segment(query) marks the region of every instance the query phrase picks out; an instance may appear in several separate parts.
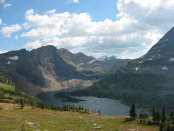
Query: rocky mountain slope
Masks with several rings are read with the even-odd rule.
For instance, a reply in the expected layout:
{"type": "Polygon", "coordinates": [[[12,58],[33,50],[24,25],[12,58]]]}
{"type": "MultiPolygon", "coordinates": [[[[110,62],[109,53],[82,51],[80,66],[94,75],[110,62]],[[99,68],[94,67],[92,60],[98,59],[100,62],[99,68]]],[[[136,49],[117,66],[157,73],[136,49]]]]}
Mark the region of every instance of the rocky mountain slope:
{"type": "Polygon", "coordinates": [[[143,56],[137,59],[131,61],[125,66],[120,69],[115,73],[104,79],[98,82],[92,87],[86,90],[77,92],[74,94],[93,95],[112,98],[117,99],[121,99],[130,103],[137,103],[141,105],[148,105],[165,106],[169,108],[173,108],[174,96],[174,40],[174,27],[159,40],[156,45],[155,45],[143,56]]]}
{"type": "Polygon", "coordinates": [[[58,52],[61,57],[69,64],[75,66],[77,70],[85,74],[91,74],[89,75],[95,74],[99,79],[104,77],[116,71],[117,70],[122,66],[126,65],[130,60],[128,59],[118,59],[114,56],[109,56],[111,57],[104,56],[97,58],[90,56],[86,56],[86,55],[82,53],[78,53],[74,54],[65,49],[61,48],[63,49],[58,49],[58,52]]]}
{"type": "MultiPolygon", "coordinates": [[[[81,53],[74,54],[65,49],[58,49],[53,46],[45,46],[40,48],[30,51],[24,49],[17,51],[13,51],[6,53],[0,55],[0,71],[11,76],[15,84],[19,86],[23,90],[31,94],[36,95],[42,91],[46,91],[57,90],[72,87],[86,87],[91,86],[93,82],[104,77],[108,73],[100,73],[105,69],[104,64],[101,64],[96,67],[101,69],[97,70],[91,67],[92,68],[81,67],[81,63],[87,64],[91,61],[95,59],[94,57],[87,56],[81,53]]],[[[121,66],[125,64],[129,60],[122,60],[115,69],[116,70],[121,66]]],[[[116,59],[109,61],[118,61],[116,59]]],[[[111,64],[107,64],[112,67],[112,62],[111,64]]]]}

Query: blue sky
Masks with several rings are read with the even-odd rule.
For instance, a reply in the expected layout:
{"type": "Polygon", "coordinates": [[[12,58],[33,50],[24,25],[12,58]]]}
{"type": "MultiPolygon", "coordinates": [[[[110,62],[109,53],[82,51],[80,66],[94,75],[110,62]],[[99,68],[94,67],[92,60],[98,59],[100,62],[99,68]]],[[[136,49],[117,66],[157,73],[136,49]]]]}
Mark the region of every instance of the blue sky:
{"type": "MultiPolygon", "coordinates": [[[[3,23],[3,24],[10,25],[17,24],[21,24],[25,22],[24,16],[26,11],[30,9],[34,9],[37,13],[43,14],[47,11],[54,9],[56,9],[58,13],[66,12],[77,13],[86,12],[90,14],[93,20],[98,21],[102,21],[107,18],[114,20],[116,19],[116,15],[115,15],[117,11],[116,8],[116,1],[114,0],[110,0],[110,2],[107,2],[107,0],[82,0],[78,3],[68,0],[6,0],[5,2],[0,4],[0,18],[2,19],[3,23]],[[13,5],[10,7],[4,8],[4,3],[9,3],[13,5]]],[[[20,34],[20,32],[16,33],[14,33],[11,38],[4,38],[1,34],[0,39],[1,41],[0,46],[0,50],[11,50],[23,48],[24,44],[30,40],[23,39],[15,40],[15,36],[20,34]]],[[[4,25],[0,25],[1,28],[4,25]]]]}
{"type": "Polygon", "coordinates": [[[174,15],[174,2],[171,0],[166,0],[165,4],[162,0],[156,0],[154,3],[150,0],[128,0],[56,0],[0,0],[0,51],[1,53],[5,51],[16,50],[23,48],[30,50],[47,45],[53,45],[59,48],[66,48],[73,52],[81,52],[98,57],[104,55],[115,55],[121,58],[134,58],[139,57],[149,50],[151,46],[155,44],[165,32],[169,30],[173,26],[174,18],[170,18],[174,15]]]}
{"type": "Polygon", "coordinates": [[[26,11],[30,9],[34,9],[38,12],[42,14],[49,10],[56,9],[58,13],[69,11],[67,12],[75,13],[79,13],[86,12],[92,15],[93,20],[99,21],[103,20],[107,18],[114,20],[117,18],[115,17],[117,12],[116,5],[116,1],[114,0],[109,0],[109,2],[106,0],[82,0],[78,3],[74,3],[69,0],[7,0],[4,2],[10,3],[13,5],[12,6],[8,8],[3,8],[3,4],[1,4],[0,11],[0,15],[1,17],[7,25],[8,24],[20,23],[24,22],[24,16],[26,11]]]}

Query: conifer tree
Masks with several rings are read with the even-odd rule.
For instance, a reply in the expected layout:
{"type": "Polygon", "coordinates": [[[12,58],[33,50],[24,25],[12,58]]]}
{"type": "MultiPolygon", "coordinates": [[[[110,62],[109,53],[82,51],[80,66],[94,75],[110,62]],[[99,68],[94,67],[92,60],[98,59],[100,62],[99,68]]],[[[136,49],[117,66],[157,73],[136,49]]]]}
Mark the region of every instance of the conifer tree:
{"type": "Polygon", "coordinates": [[[152,113],[152,117],[153,123],[156,123],[156,111],[154,107],[153,106],[152,113]]]}
{"type": "Polygon", "coordinates": [[[129,112],[130,118],[133,120],[135,120],[137,115],[136,112],[135,106],[136,105],[132,104],[129,112]]]}
{"type": "Polygon", "coordinates": [[[174,114],[173,110],[170,114],[170,120],[173,120],[174,118],[174,114]]]}
{"type": "Polygon", "coordinates": [[[156,119],[155,117],[157,124],[159,124],[161,120],[161,116],[159,111],[157,109],[156,111],[156,116],[155,114],[156,119]]]}
{"type": "Polygon", "coordinates": [[[166,119],[165,111],[165,107],[163,107],[162,114],[161,122],[163,122],[164,123],[166,119]]]}
{"type": "Polygon", "coordinates": [[[21,98],[19,101],[21,108],[22,110],[24,107],[24,102],[21,98]]]}

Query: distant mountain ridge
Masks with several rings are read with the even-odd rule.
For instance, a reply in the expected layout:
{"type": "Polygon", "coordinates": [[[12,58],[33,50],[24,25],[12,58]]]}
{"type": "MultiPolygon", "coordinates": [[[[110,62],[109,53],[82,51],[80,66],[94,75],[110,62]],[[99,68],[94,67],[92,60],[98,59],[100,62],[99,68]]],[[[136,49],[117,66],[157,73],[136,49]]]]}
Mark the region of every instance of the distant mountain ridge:
{"type": "Polygon", "coordinates": [[[140,105],[155,105],[159,107],[161,106],[165,106],[169,108],[174,107],[172,103],[174,102],[174,65],[174,27],[168,32],[143,56],[137,59],[128,62],[126,66],[120,68],[116,73],[109,76],[94,84],[95,85],[88,89],[83,91],[79,91],[74,94],[87,95],[93,95],[101,97],[108,97],[116,99],[120,99],[126,101],[130,103],[137,103],[140,105]]]}
{"type": "MultiPolygon", "coordinates": [[[[43,46],[43,47],[29,51],[24,49],[17,51],[11,51],[0,55],[0,72],[7,74],[12,77],[13,81],[23,90],[31,94],[36,95],[40,92],[45,91],[57,90],[72,87],[86,87],[91,86],[93,82],[104,77],[109,72],[103,73],[102,71],[107,68],[103,64],[97,65],[97,70],[92,67],[88,68],[87,67],[83,67],[79,64],[84,63],[84,65],[88,65],[88,62],[96,58],[88,56],[82,53],[78,53],[74,54],[69,51],[65,49],[58,49],[53,46],[43,46]]],[[[122,60],[121,62],[115,70],[116,70],[121,66],[127,63],[128,60],[122,60]]],[[[116,59],[109,61],[118,61],[116,59]]],[[[110,65],[111,66],[114,64],[110,65]]]]}
{"type": "Polygon", "coordinates": [[[65,61],[73,63],[77,65],[81,63],[89,61],[95,58],[91,56],[86,56],[86,55],[82,53],[78,53],[74,54],[67,50],[68,49],[60,48],[62,49],[58,49],[58,52],[59,54],[65,61]]]}

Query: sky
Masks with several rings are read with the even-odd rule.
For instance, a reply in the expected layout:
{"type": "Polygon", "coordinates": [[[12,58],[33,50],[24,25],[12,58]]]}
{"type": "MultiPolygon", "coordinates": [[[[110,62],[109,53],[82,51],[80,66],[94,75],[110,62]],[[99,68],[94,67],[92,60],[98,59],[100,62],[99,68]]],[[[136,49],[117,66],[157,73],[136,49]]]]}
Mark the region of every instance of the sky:
{"type": "Polygon", "coordinates": [[[25,48],[28,50],[36,49],[42,46],[53,45],[59,48],[65,48],[75,53],[80,52],[97,57],[104,56],[110,56],[114,55],[120,58],[137,58],[143,55],[169,30],[174,26],[174,0],[99,0],[0,0],[0,53],[2,53],[13,50],[17,50],[25,48]]]}

